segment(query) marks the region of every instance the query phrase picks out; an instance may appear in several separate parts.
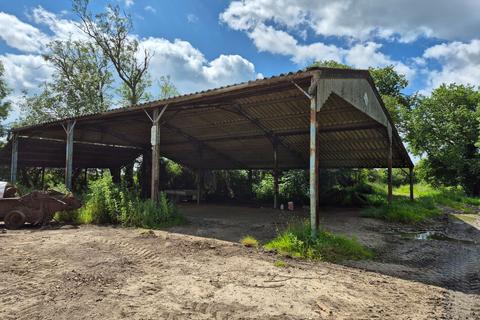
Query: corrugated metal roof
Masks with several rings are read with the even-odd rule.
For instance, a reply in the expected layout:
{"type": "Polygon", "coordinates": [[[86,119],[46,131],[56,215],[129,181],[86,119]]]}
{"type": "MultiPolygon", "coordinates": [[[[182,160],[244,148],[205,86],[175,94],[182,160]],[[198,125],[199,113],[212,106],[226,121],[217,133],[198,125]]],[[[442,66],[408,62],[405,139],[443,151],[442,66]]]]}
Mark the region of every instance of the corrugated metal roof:
{"type": "MultiPolygon", "coordinates": [[[[323,77],[350,79],[366,79],[370,84],[377,98],[381,101],[367,70],[315,68],[193,93],[96,114],[57,120],[42,124],[14,129],[19,135],[52,139],[65,139],[65,134],[60,124],[76,119],[75,139],[79,141],[118,145],[126,145],[149,149],[150,121],[143,112],[169,104],[168,108],[162,119],[161,132],[161,151],[163,155],[189,166],[201,168],[271,168],[273,164],[272,136],[276,136],[279,142],[279,167],[284,168],[307,168],[309,148],[309,99],[292,82],[307,90],[313,73],[320,71],[323,77]]],[[[388,151],[386,128],[336,94],[329,97],[319,113],[320,143],[320,165],[324,167],[385,167],[388,151]]],[[[394,132],[394,166],[407,167],[412,164],[395,129],[394,132]]],[[[95,164],[94,159],[78,161],[92,168],[95,164]]],[[[387,119],[391,119],[382,103],[387,119]]],[[[108,155],[99,151],[99,156],[108,155]]],[[[20,149],[19,158],[23,155],[20,149]]]]}

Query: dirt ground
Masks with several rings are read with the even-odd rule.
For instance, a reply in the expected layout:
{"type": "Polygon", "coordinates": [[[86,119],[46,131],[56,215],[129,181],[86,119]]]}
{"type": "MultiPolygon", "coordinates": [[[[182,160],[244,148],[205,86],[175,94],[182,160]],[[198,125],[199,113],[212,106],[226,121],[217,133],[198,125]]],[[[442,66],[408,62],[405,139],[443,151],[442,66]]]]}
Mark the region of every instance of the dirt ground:
{"type": "Polygon", "coordinates": [[[237,241],[248,233],[263,241],[272,237],[276,230],[292,220],[301,219],[306,214],[240,207],[187,205],[180,207],[191,223],[164,231],[149,233],[144,230],[94,226],[55,226],[46,230],[28,229],[2,232],[0,224],[0,319],[376,319],[480,319],[480,220],[478,215],[458,218],[445,216],[427,227],[447,236],[448,240],[421,240],[410,237],[409,231],[427,231],[426,225],[410,230],[402,226],[360,217],[358,210],[322,209],[322,225],[332,231],[356,237],[363,243],[375,249],[378,255],[374,261],[346,262],[342,265],[319,262],[308,262],[279,257],[272,253],[242,247],[237,241]],[[287,267],[278,267],[273,264],[279,260],[286,262],[287,267]]]}

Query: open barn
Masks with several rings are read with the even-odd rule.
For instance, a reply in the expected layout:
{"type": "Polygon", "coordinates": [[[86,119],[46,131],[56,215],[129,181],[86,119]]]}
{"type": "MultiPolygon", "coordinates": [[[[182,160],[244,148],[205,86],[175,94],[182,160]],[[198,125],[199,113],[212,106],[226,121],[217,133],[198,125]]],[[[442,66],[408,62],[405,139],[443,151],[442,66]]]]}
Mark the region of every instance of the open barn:
{"type": "MultiPolygon", "coordinates": [[[[275,208],[277,205],[279,171],[296,168],[310,170],[310,215],[313,233],[318,229],[318,173],[320,168],[388,168],[388,199],[392,198],[392,168],[409,168],[411,181],[413,164],[368,71],[364,70],[325,68],[313,68],[296,72],[147,103],[113,110],[107,112],[57,120],[46,123],[12,129],[8,144],[0,156],[2,163],[11,165],[11,180],[15,183],[18,167],[48,167],[65,168],[65,180],[67,187],[71,187],[72,170],[76,168],[107,168],[117,170],[131,163],[140,155],[151,160],[149,167],[150,193],[153,200],[159,199],[159,158],[166,157],[197,171],[223,169],[267,169],[273,171],[275,184],[275,208]]],[[[410,196],[413,200],[413,187],[410,196]]]]}

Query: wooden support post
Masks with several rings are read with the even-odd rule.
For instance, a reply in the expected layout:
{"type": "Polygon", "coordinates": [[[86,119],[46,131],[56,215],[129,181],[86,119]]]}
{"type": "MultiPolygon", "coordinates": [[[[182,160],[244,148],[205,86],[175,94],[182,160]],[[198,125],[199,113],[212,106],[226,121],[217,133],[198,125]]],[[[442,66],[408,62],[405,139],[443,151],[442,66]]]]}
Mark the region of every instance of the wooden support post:
{"type": "Polygon", "coordinates": [[[152,116],[153,121],[151,129],[151,134],[152,156],[152,164],[151,187],[151,201],[157,202],[159,198],[159,187],[160,165],[160,137],[159,114],[159,110],[155,109],[153,113],[153,118],[152,116]]]}
{"type": "Polygon", "coordinates": [[[274,210],[279,208],[278,202],[279,198],[279,182],[278,161],[278,153],[277,155],[278,144],[276,138],[274,138],[273,143],[273,152],[274,168],[273,172],[274,184],[274,202],[273,206],[274,210]]]}
{"type": "Polygon", "coordinates": [[[387,198],[388,204],[391,204],[393,200],[393,196],[392,177],[392,165],[393,161],[392,156],[392,139],[391,128],[389,124],[387,130],[388,128],[389,146],[387,164],[387,179],[388,191],[387,198]]]}
{"type": "Polygon", "coordinates": [[[68,190],[72,191],[72,183],[73,161],[73,155],[74,133],[75,121],[69,121],[66,128],[64,127],[65,130],[67,135],[66,144],[66,152],[65,175],[65,184],[68,190]]]}
{"type": "Polygon", "coordinates": [[[319,229],[318,204],[318,167],[319,169],[318,161],[318,135],[317,102],[317,82],[320,78],[320,74],[315,74],[312,78],[310,87],[308,92],[311,96],[310,103],[310,167],[309,175],[310,189],[310,213],[311,231],[312,237],[316,237],[319,229]]]}
{"type": "Polygon", "coordinates": [[[413,171],[413,167],[410,167],[409,169],[409,173],[410,191],[410,200],[413,201],[414,199],[414,182],[413,171]]]}
{"type": "Polygon", "coordinates": [[[11,171],[10,180],[12,184],[16,183],[17,178],[17,174],[18,154],[18,135],[19,134],[15,133],[12,136],[11,145],[12,143],[11,158],[11,171]]]}

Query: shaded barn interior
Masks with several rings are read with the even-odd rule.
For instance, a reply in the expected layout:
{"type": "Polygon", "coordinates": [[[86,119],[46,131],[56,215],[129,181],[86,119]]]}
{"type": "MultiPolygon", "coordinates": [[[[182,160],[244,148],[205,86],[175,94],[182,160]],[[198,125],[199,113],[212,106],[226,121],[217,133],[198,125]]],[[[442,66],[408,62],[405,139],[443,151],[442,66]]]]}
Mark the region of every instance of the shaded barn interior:
{"type": "MultiPolygon", "coordinates": [[[[0,154],[0,162],[14,167],[67,167],[67,172],[73,168],[117,168],[127,165],[140,155],[151,157],[153,162],[161,155],[193,169],[271,169],[275,171],[294,168],[310,169],[312,173],[321,168],[409,168],[413,165],[368,72],[363,70],[317,68],[171,98],[102,113],[54,121],[48,123],[12,129],[12,137],[0,154]],[[67,128],[74,128],[69,136],[67,128]],[[68,144],[71,150],[69,162],[68,144]]],[[[158,174],[153,167],[152,175],[158,174]]]]}

